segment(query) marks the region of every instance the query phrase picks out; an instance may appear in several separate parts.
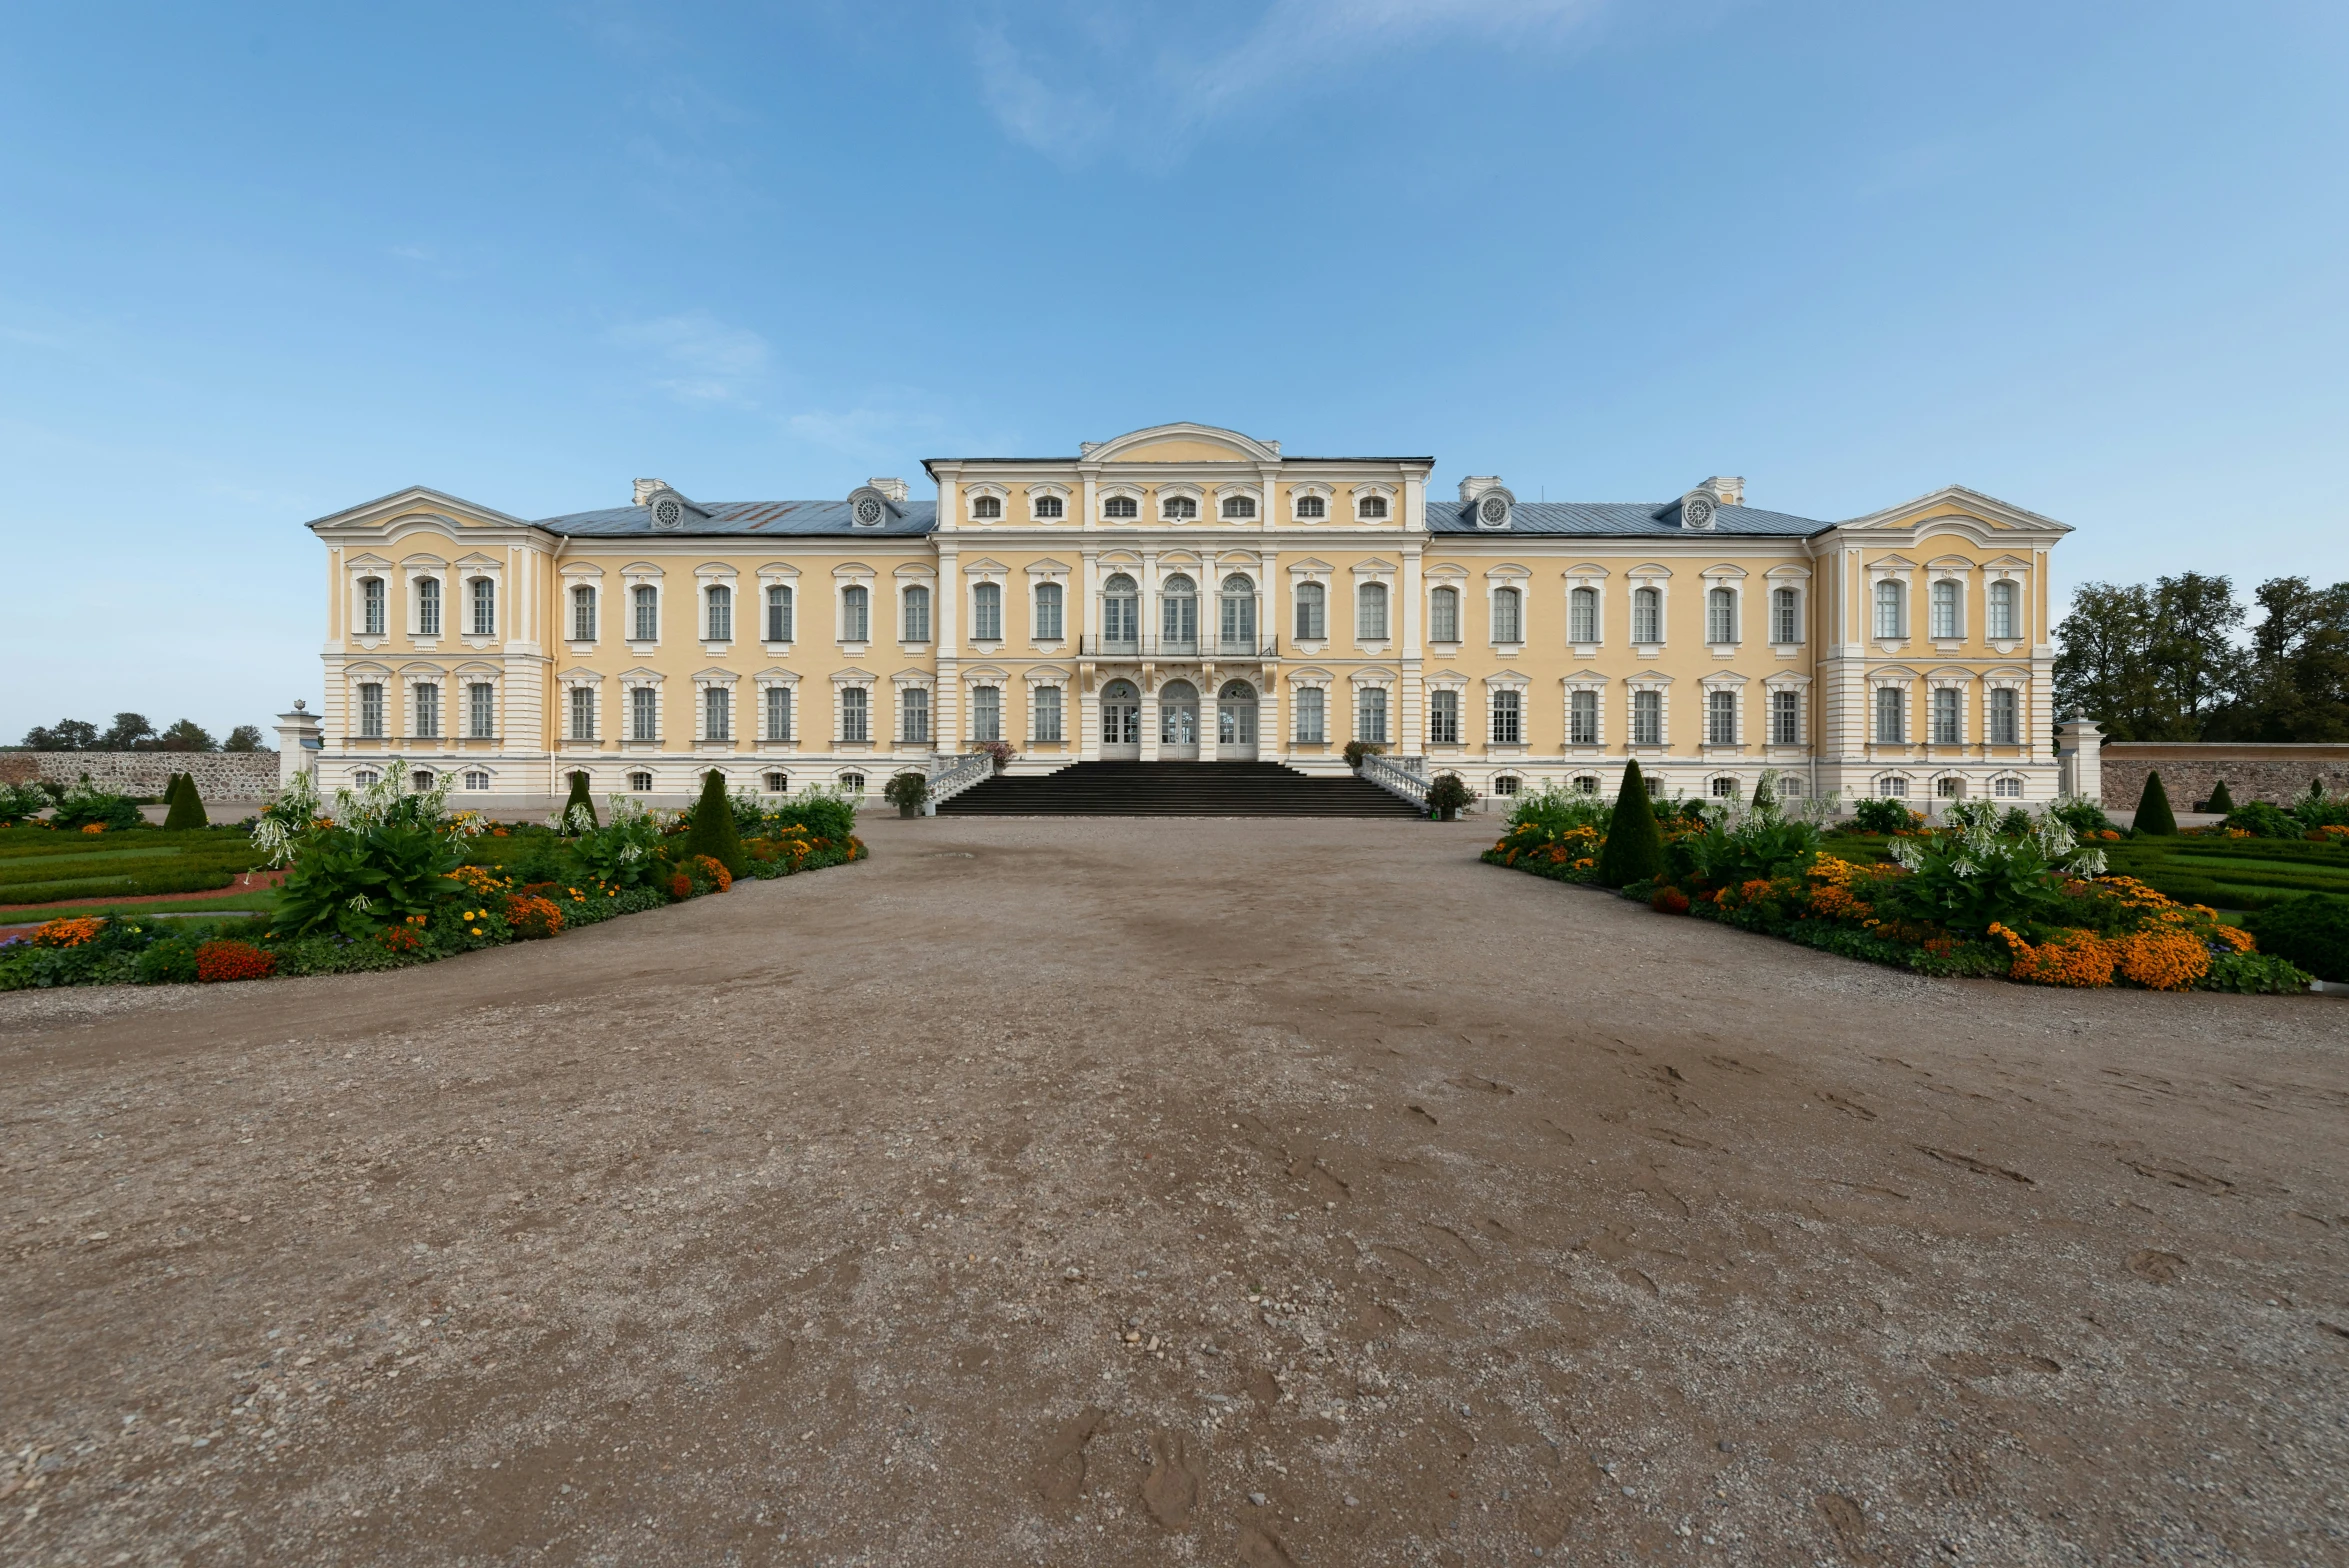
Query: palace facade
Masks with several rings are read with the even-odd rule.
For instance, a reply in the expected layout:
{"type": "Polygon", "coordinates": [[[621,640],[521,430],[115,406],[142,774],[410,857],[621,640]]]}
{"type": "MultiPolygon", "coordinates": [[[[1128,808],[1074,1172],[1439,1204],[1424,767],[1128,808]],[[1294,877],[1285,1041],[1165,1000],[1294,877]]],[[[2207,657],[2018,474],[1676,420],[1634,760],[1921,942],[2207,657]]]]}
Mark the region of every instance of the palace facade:
{"type": "Polygon", "coordinates": [[[841,499],[705,503],[648,478],[622,506],[531,521],[418,487],[309,523],[328,553],[321,785],[370,782],[391,760],[484,806],[544,800],[582,770],[595,790],[683,799],[713,766],[750,790],[877,789],[887,777],[1001,739],[1025,773],[1092,759],[1270,760],[1333,773],[1356,738],[1499,795],[1554,782],[1609,792],[1628,757],[1666,794],[1748,794],[1765,768],[1791,793],[2044,800],[2055,793],[2048,566],[2066,526],[1957,486],[1839,523],[1748,506],[1741,479],[1714,477],[1662,503],[1529,503],[1489,476],[1431,495],[1432,457],[1299,457],[1236,431],[1184,424],[1142,430],[1060,457],[931,459],[935,500],[881,478],[841,499]]]}

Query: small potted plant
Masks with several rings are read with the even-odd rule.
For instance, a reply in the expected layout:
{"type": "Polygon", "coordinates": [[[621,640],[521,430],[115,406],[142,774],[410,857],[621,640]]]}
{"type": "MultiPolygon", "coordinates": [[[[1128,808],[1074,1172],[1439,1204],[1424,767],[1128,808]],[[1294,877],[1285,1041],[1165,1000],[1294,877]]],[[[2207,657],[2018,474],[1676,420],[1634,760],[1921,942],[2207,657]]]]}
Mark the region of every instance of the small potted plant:
{"type": "Polygon", "coordinates": [[[1436,775],[1430,782],[1426,797],[1426,804],[1433,820],[1440,822],[1455,821],[1458,813],[1473,804],[1478,797],[1466,784],[1458,773],[1448,771],[1436,775]]]}
{"type": "Polygon", "coordinates": [[[901,817],[908,818],[918,816],[930,793],[929,780],[924,773],[908,771],[897,774],[888,781],[883,792],[886,801],[897,806],[901,817]]]}
{"type": "Polygon", "coordinates": [[[1343,750],[1343,756],[1349,768],[1357,773],[1361,770],[1364,757],[1372,755],[1383,755],[1385,747],[1381,744],[1357,740],[1347,742],[1343,750]]]}

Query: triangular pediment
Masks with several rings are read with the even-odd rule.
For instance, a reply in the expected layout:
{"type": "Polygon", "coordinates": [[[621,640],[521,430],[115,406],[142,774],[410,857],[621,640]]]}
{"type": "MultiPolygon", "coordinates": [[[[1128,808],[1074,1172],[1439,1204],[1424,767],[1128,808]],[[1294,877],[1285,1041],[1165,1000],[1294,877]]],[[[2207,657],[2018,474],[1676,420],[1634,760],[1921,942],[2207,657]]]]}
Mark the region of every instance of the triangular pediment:
{"type": "Polygon", "coordinates": [[[354,507],[309,521],[305,526],[319,532],[377,529],[419,524],[435,525],[452,530],[482,527],[508,528],[533,526],[524,520],[428,487],[412,486],[354,507]]]}
{"type": "Polygon", "coordinates": [[[2059,534],[2071,532],[2070,526],[1959,485],[1949,485],[1921,497],[1835,525],[1842,530],[1920,530],[1947,524],[1978,533],[2017,530],[2059,534]]]}

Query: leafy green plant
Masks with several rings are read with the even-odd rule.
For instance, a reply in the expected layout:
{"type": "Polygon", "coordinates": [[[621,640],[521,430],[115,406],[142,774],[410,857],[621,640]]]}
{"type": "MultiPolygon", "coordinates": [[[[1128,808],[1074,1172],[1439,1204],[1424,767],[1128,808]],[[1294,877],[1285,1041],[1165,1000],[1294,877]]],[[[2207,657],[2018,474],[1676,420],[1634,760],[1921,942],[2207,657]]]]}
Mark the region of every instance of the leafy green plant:
{"type": "Polygon", "coordinates": [[[2305,829],[2313,830],[2320,827],[2349,825],[2349,795],[2328,796],[2312,785],[2310,793],[2299,798],[2292,807],[2292,814],[2305,829]]]}
{"type": "Polygon", "coordinates": [[[1520,794],[1511,808],[1507,822],[1512,829],[1532,823],[1542,826],[1553,837],[1579,827],[1603,829],[1612,814],[1611,803],[1594,794],[1586,794],[1551,785],[1541,790],[1520,794]]]}
{"type": "Polygon", "coordinates": [[[2136,835],[2174,837],[2178,832],[2177,824],[2158,770],[2148,772],[2133,821],[2133,831],[2136,835]]]}
{"type": "Polygon", "coordinates": [[[2228,814],[2223,825],[2227,828],[2250,833],[2253,837],[2299,839],[2307,832],[2299,819],[2285,809],[2268,802],[2254,800],[2237,807],[2228,814]]]}
{"type": "Polygon", "coordinates": [[[1473,804],[1477,797],[1457,772],[1447,771],[1436,775],[1431,779],[1426,796],[1426,804],[1434,821],[1449,822],[1454,820],[1458,812],[1473,804]]]}
{"type": "Polygon", "coordinates": [[[615,795],[607,798],[608,822],[579,836],[571,845],[571,855],[581,874],[604,885],[623,890],[652,888],[661,874],[661,845],[671,816],[651,811],[629,796],[615,795]]]}
{"type": "Polygon", "coordinates": [[[1604,886],[1620,888],[1636,882],[1654,879],[1664,868],[1663,837],[1655,817],[1637,759],[1628,761],[1609,822],[1606,840],[1599,857],[1598,880],[1604,886]]]}
{"type": "Polygon", "coordinates": [[[2317,978],[2337,982],[2349,981],[2349,895],[2314,893],[2288,899],[2258,913],[2248,921],[2264,952],[2289,960],[2317,978]]]}
{"type": "Polygon", "coordinates": [[[1382,744],[1353,739],[1344,746],[1342,754],[1349,768],[1359,772],[1365,757],[1372,755],[1383,755],[1386,749],[1382,744]]]}
{"type": "Polygon", "coordinates": [[[461,861],[454,838],[434,827],[405,822],[379,822],[361,830],[338,826],[312,832],[279,892],[275,929],[298,936],[329,929],[347,937],[361,937],[412,915],[429,914],[442,902],[458,893],[461,887],[450,875],[461,861]]]}
{"type": "Polygon", "coordinates": [[[812,837],[843,845],[854,832],[857,807],[854,798],[823,790],[812,790],[793,797],[766,814],[765,820],[775,829],[793,826],[803,827],[812,837]]]}
{"type": "Polygon", "coordinates": [[[1817,858],[1821,843],[1820,830],[1808,822],[1789,819],[1772,807],[1753,808],[1741,813],[1720,806],[1708,815],[1706,832],[1685,835],[1670,844],[1670,857],[1675,872],[1715,887],[1739,887],[1747,881],[1799,875],[1817,858]]]}
{"type": "Polygon", "coordinates": [[[902,815],[915,814],[928,798],[930,790],[929,780],[924,773],[909,770],[894,775],[884,787],[883,796],[886,802],[899,808],[902,815]]]}
{"type": "Polygon", "coordinates": [[[0,783],[0,826],[12,826],[32,819],[51,804],[49,796],[34,784],[0,783]]]}
{"type": "Polygon", "coordinates": [[[2058,821],[2076,838],[2084,839],[2094,833],[2113,831],[2113,824],[2097,803],[2081,795],[2058,796],[2046,809],[2049,816],[2058,821]]]}
{"type": "Polygon", "coordinates": [[[2064,823],[2050,817],[2030,837],[2005,838],[1995,830],[1996,808],[1988,802],[1959,802],[1947,808],[1942,832],[1894,841],[1891,852],[1909,874],[1881,884],[1875,896],[1879,909],[1911,919],[1929,922],[1968,936],[1984,936],[1994,922],[2028,935],[2063,905],[2066,877],[2093,878],[2105,870],[2105,859],[2098,851],[2082,851],[2064,823]]]}
{"type": "Polygon", "coordinates": [[[1867,798],[1855,803],[1852,824],[1856,830],[1867,833],[1888,834],[1908,831],[1918,824],[1916,816],[1903,801],[1889,798],[1867,798]]]}
{"type": "Polygon", "coordinates": [[[703,790],[692,812],[684,852],[687,856],[706,855],[725,866],[730,875],[741,876],[747,865],[747,857],[722,772],[712,768],[705,776],[703,790]]]}
{"type": "Polygon", "coordinates": [[[569,794],[560,816],[562,831],[573,833],[590,830],[600,825],[598,815],[588,790],[589,776],[585,771],[574,771],[569,774],[569,794]]]}
{"type": "Polygon", "coordinates": [[[99,789],[85,775],[61,794],[50,822],[59,830],[77,830],[96,823],[109,831],[122,831],[141,825],[144,820],[137,804],[131,797],[99,789]]]}
{"type": "Polygon", "coordinates": [[[2269,953],[2227,953],[2212,955],[2208,971],[2198,985],[2199,989],[2245,994],[2290,994],[2306,992],[2311,976],[2288,959],[2269,953]]]}

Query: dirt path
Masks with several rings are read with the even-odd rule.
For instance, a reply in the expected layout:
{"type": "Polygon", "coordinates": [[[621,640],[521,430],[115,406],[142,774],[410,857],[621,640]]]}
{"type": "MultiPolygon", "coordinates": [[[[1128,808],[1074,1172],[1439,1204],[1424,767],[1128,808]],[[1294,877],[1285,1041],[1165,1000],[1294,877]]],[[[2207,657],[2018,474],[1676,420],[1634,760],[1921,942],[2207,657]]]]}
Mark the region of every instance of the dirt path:
{"type": "Polygon", "coordinates": [[[1485,829],[1377,822],[874,821],[875,860],[412,972],[239,987],[0,996],[0,1147],[7,1169],[0,1559],[26,1563],[1513,1564],[1547,1562],[2341,1562],[2349,1552],[2349,1007],[2327,999],[2164,998],[1916,980],[1475,864],[1485,829]]]}

